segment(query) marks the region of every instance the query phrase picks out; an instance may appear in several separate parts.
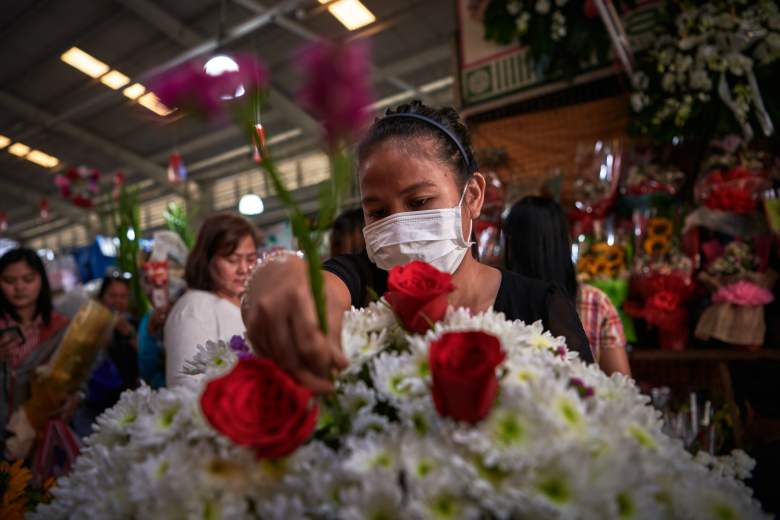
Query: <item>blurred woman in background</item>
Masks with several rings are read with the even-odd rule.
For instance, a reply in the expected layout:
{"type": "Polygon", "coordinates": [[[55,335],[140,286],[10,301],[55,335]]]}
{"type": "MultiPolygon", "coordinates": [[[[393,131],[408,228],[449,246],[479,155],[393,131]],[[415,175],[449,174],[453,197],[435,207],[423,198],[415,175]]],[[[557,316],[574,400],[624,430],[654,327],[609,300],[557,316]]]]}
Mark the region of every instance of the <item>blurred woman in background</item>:
{"type": "Polygon", "coordinates": [[[209,340],[228,340],[234,335],[242,335],[245,330],[239,306],[247,278],[257,261],[258,239],[256,229],[248,220],[234,214],[216,214],[206,219],[202,225],[195,244],[187,259],[185,274],[188,290],[177,302],[172,309],[165,324],[164,339],[166,358],[166,384],[170,387],[181,383],[187,376],[181,372],[187,361],[191,360],[197,352],[197,346],[205,344],[209,340]]]}
{"type": "Polygon", "coordinates": [[[621,320],[614,306],[606,295],[598,289],[586,284],[578,284],[571,256],[571,246],[568,222],[565,213],[555,201],[541,197],[525,197],[513,205],[504,228],[506,240],[506,267],[526,276],[543,280],[561,286],[571,298],[576,301],[576,307],[595,359],[605,373],[620,372],[630,376],[630,371],[625,347],[626,343],[621,320]]]}
{"type": "MultiPolygon", "coordinates": [[[[30,397],[29,383],[38,366],[47,362],[56,349],[65,332],[68,322],[67,318],[53,310],[51,292],[43,263],[34,251],[23,247],[6,252],[0,259],[0,422],[2,429],[0,439],[5,443],[5,429],[13,412],[30,397]]],[[[67,420],[77,402],[75,396],[58,414],[67,420]]]]}

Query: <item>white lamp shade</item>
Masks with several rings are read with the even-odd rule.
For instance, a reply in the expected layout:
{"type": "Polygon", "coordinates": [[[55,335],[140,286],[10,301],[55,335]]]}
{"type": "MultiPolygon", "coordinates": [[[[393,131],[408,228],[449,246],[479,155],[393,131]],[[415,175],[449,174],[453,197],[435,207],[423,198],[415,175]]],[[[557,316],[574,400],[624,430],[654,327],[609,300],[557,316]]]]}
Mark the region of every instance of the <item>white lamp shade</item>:
{"type": "Polygon", "coordinates": [[[256,215],[261,214],[264,210],[264,205],[262,200],[257,194],[246,194],[240,199],[238,208],[240,213],[244,215],[256,215]]]}

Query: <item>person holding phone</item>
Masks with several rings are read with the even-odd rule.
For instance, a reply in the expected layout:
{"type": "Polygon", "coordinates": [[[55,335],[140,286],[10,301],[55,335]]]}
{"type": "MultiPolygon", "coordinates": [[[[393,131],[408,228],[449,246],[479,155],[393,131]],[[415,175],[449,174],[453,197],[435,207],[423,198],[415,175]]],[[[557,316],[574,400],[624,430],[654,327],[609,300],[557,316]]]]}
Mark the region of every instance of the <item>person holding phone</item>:
{"type": "MultiPolygon", "coordinates": [[[[23,247],[6,252],[0,259],[0,419],[2,426],[0,433],[4,449],[5,429],[14,410],[29,398],[30,381],[38,366],[46,363],[56,349],[67,327],[69,319],[53,310],[51,291],[43,263],[34,251],[23,247]]],[[[67,419],[75,407],[76,397],[57,413],[67,419]]]]}

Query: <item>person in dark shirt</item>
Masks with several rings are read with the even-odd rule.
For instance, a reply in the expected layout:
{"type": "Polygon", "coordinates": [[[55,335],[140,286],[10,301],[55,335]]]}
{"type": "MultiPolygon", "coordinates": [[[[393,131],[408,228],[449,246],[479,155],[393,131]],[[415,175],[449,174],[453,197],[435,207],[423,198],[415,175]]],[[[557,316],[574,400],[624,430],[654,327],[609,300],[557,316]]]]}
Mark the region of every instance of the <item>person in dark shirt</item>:
{"type": "Polygon", "coordinates": [[[473,220],[479,217],[484,200],[486,180],[478,170],[466,128],[453,108],[435,109],[414,101],[389,111],[373,124],[357,148],[358,172],[362,206],[366,225],[363,230],[367,250],[360,254],[335,256],[324,264],[324,276],[330,337],[325,337],[319,330],[304,261],[293,254],[276,256],[261,264],[250,281],[242,308],[248,336],[255,348],[272,359],[300,382],[319,392],[332,391],[330,376],[334,369],[343,369],[347,363],[339,344],[341,319],[345,310],[366,305],[371,291],[381,294],[386,290],[387,273],[392,267],[420,259],[452,275],[455,291],[450,294],[449,304],[478,312],[494,309],[505,314],[508,319],[530,323],[540,320],[555,336],[565,336],[568,347],[589,363],[594,360],[573,303],[559,287],[480,263],[473,254],[470,240],[473,220]]]}

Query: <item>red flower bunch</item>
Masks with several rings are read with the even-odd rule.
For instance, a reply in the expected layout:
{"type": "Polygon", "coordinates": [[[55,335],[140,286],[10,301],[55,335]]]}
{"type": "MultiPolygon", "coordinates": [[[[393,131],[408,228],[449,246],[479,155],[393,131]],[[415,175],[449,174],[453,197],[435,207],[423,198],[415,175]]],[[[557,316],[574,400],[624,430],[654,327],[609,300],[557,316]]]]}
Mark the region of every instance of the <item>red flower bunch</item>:
{"type": "Polygon", "coordinates": [[[441,320],[446,313],[448,302],[448,294],[454,290],[451,275],[440,271],[425,262],[414,261],[402,266],[397,266],[390,270],[388,281],[388,291],[383,295],[407,331],[420,334],[424,333],[431,328],[431,324],[441,320]]]}
{"type": "Polygon", "coordinates": [[[741,165],[726,171],[717,170],[710,173],[703,181],[699,189],[701,202],[708,208],[739,213],[749,213],[756,209],[757,201],[756,194],[767,181],[760,172],[752,171],[741,165]]]}
{"type": "Polygon", "coordinates": [[[431,343],[429,353],[429,361],[432,377],[432,394],[437,411],[441,416],[450,417],[458,421],[475,423],[485,418],[490,412],[498,391],[498,381],[495,369],[505,360],[505,354],[497,337],[479,331],[446,333],[439,339],[431,343]]]}
{"type": "Polygon", "coordinates": [[[208,422],[218,431],[238,444],[252,448],[259,459],[284,457],[292,452],[308,439],[317,424],[318,408],[312,401],[313,397],[309,389],[298,384],[288,375],[268,359],[250,357],[239,360],[236,366],[227,374],[209,382],[201,398],[201,408],[208,422]]]}

